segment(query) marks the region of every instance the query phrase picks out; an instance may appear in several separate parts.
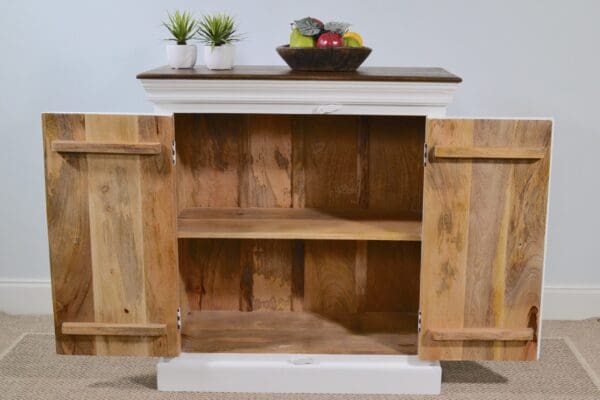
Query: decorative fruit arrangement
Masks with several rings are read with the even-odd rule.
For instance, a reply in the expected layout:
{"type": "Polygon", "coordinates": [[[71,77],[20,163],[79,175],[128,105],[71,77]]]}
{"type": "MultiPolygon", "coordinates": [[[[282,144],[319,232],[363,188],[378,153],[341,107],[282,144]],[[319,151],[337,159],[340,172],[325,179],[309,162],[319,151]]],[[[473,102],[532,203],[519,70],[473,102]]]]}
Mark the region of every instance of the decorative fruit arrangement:
{"type": "Polygon", "coordinates": [[[315,47],[319,48],[340,47],[363,47],[363,42],[362,37],[356,32],[349,31],[351,24],[340,22],[331,22],[323,23],[320,19],[309,17],[294,21],[292,25],[292,31],[290,35],[290,42],[289,44],[291,48],[311,48],[315,47]]]}

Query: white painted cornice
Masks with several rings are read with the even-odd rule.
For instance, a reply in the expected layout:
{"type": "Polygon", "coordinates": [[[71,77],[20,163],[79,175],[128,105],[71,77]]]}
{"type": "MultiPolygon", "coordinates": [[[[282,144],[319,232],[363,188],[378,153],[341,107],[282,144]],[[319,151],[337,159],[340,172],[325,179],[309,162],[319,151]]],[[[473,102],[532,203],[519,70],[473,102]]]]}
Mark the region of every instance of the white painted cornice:
{"type": "Polygon", "coordinates": [[[156,112],[164,114],[177,113],[261,113],[286,114],[411,115],[444,116],[448,105],[453,99],[458,83],[414,82],[327,81],[295,80],[218,80],[196,79],[140,79],[150,101],[154,104],[156,112]]]}

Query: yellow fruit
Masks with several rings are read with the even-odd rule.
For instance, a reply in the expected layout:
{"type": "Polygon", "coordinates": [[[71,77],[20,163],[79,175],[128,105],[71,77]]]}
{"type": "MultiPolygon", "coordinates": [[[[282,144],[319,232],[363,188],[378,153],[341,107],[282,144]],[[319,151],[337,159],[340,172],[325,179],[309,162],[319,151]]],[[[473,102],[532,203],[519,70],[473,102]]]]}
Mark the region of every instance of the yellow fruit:
{"type": "Polygon", "coordinates": [[[345,45],[351,47],[359,47],[363,46],[363,40],[361,36],[356,32],[347,32],[343,35],[344,43],[345,45]]]}

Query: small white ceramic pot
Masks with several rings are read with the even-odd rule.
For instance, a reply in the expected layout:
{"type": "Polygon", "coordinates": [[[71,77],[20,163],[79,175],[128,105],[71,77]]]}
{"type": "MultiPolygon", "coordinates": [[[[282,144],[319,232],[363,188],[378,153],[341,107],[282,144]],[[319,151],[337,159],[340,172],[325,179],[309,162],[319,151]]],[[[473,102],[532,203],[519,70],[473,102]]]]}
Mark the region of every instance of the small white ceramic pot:
{"type": "Polygon", "coordinates": [[[196,62],[197,56],[197,46],[193,44],[179,45],[175,44],[171,44],[166,46],[167,58],[167,62],[170,67],[176,69],[193,68],[196,62]]]}
{"type": "Polygon", "coordinates": [[[214,47],[208,46],[204,46],[204,61],[207,67],[212,70],[225,70],[232,69],[233,67],[235,49],[234,45],[229,44],[227,45],[216,46],[214,47]]]}

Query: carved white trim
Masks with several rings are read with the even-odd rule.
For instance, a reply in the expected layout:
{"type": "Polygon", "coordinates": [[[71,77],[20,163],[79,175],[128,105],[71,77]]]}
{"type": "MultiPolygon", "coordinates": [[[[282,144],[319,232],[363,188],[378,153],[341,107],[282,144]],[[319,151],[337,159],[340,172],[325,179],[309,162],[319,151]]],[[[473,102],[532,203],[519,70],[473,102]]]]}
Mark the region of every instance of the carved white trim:
{"type": "Polygon", "coordinates": [[[228,80],[142,79],[141,83],[147,94],[147,98],[154,104],[156,112],[161,114],[182,113],[264,113],[287,114],[349,114],[372,115],[425,115],[435,117],[445,116],[447,106],[453,99],[458,83],[408,82],[325,81],[228,80]]]}

